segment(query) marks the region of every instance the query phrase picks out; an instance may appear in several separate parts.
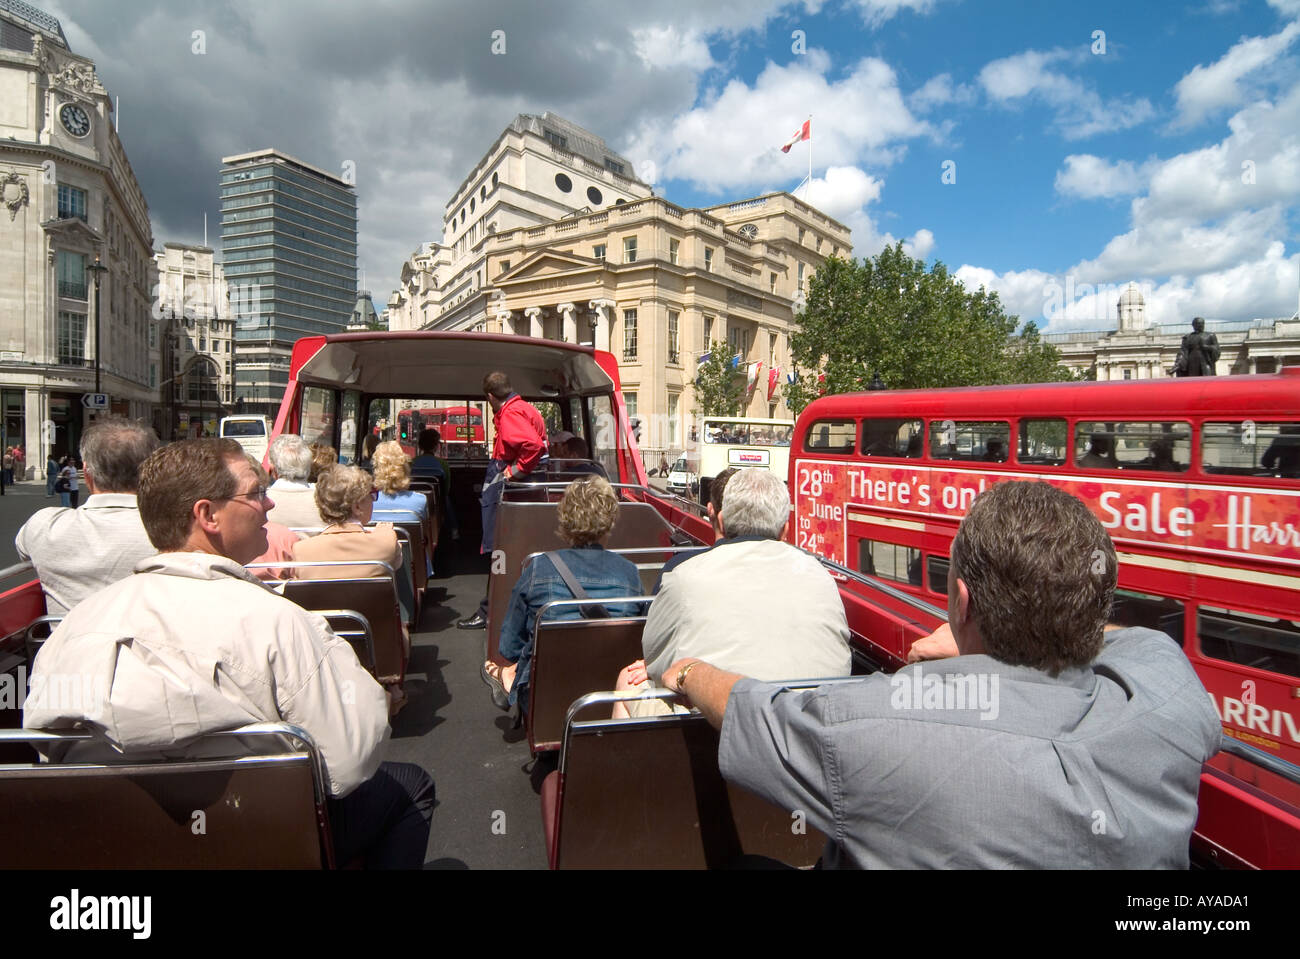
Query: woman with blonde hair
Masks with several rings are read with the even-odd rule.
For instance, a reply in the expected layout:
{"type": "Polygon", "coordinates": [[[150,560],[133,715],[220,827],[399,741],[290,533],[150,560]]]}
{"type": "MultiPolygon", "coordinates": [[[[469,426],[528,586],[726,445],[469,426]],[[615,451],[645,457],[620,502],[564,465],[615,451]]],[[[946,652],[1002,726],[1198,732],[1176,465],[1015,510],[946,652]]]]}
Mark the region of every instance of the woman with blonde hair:
{"type": "MultiPolygon", "coordinates": [[[[556,600],[581,599],[566,584],[566,575],[572,578],[583,592],[595,601],[605,597],[639,596],[643,592],[636,565],[602,547],[618,516],[618,499],[608,481],[595,476],[572,482],[558,505],[559,534],[572,547],[539,556],[522,571],[512,593],[507,615],[500,632],[499,654],[512,664],[504,666],[488,660],[482,668],[482,677],[491,690],[494,703],[502,709],[518,703],[521,713],[528,709],[527,691],[532,654],[532,638],[537,615],[543,605],[556,600]]],[[[604,607],[610,616],[640,615],[640,604],[615,604],[604,607]]],[[[583,619],[582,607],[573,606],[548,614],[548,619],[583,619]]]]}
{"type": "Polygon", "coordinates": [[[397,441],[387,441],[377,446],[372,457],[374,484],[380,493],[373,506],[375,513],[384,514],[394,512],[413,513],[422,521],[428,519],[428,500],[424,493],[410,491],[411,475],[411,460],[397,441]]]}

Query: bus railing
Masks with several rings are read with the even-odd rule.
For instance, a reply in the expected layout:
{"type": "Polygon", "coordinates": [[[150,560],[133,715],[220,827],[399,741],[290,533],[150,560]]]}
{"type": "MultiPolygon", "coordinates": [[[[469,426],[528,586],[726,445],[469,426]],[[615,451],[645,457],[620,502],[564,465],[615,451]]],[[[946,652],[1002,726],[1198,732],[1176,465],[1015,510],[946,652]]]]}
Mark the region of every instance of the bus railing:
{"type": "Polygon", "coordinates": [[[809,553],[835,574],[853,581],[883,594],[927,616],[948,622],[948,614],[946,610],[929,603],[884,582],[851,569],[825,557],[809,553]]]}
{"type": "Polygon", "coordinates": [[[26,561],[7,567],[0,569],[0,583],[10,578],[29,573],[35,578],[36,573],[34,564],[29,561],[26,561]]]}

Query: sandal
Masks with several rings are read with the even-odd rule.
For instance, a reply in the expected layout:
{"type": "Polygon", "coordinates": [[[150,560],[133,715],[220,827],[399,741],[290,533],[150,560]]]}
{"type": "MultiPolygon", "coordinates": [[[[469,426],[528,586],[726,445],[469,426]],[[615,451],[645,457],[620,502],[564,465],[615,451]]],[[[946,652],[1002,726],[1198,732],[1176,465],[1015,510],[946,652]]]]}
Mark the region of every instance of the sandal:
{"type": "Polygon", "coordinates": [[[404,690],[400,684],[393,684],[384,686],[386,695],[388,699],[388,711],[390,720],[396,717],[408,703],[408,698],[404,690]]]}
{"type": "Polygon", "coordinates": [[[502,682],[501,675],[504,667],[492,661],[486,661],[481,668],[481,677],[490,690],[493,704],[502,710],[509,710],[509,695],[502,682]]]}

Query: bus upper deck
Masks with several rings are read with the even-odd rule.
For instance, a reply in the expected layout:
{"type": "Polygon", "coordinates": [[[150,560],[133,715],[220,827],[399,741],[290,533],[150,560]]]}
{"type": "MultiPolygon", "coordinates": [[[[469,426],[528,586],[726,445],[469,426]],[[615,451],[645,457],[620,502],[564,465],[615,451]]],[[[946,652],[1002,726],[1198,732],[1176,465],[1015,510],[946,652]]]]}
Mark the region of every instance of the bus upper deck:
{"type": "MultiPolygon", "coordinates": [[[[459,498],[463,537],[455,544],[442,536],[427,544],[436,567],[411,622],[410,704],[395,720],[384,758],[414,761],[435,772],[440,802],[428,855],[432,861],[477,866],[618,865],[618,855],[639,855],[623,864],[645,865],[644,843],[621,846],[599,838],[627,828],[628,816],[661,816],[641,837],[674,848],[674,865],[720,865],[724,860],[711,857],[709,831],[765,819],[713,778],[705,791],[700,775],[716,776],[716,744],[699,724],[683,719],[630,723],[590,718],[609,705],[599,698],[628,650],[635,650],[641,622],[621,620],[571,624],[540,640],[554,640],[552,667],[539,669],[535,709],[522,730],[514,730],[491,706],[478,674],[485,655],[493,652],[493,634],[455,632],[451,623],[473,611],[488,579],[492,606],[497,606],[528,556],[553,546],[558,483],[510,486],[497,527],[509,529],[502,565],[478,553],[476,497],[483,462],[452,462],[446,494],[459,498]],[[559,745],[572,807],[539,777],[521,774],[532,744],[543,757],[559,745]],[[664,793],[691,795],[708,796],[709,815],[666,801],[664,793]],[[558,834],[538,827],[538,806],[552,825],[560,807],[569,809],[558,834]],[[653,769],[672,769],[672,779],[631,775],[653,769]],[[678,850],[674,832],[691,840],[678,850]],[[588,713],[570,707],[585,701],[588,713]]],[[[649,489],[621,396],[617,365],[611,355],[568,344],[477,334],[342,334],[299,341],[294,353],[290,384],[273,433],[294,432],[335,445],[344,460],[357,457],[355,446],[386,402],[420,398],[468,407],[482,402],[482,375],[504,369],[521,395],[538,405],[554,425],[584,437],[620,492],[620,524],[629,539],[616,545],[641,569],[647,593],[657,566],[676,551],[709,544],[713,536],[697,505],[649,489]]],[[[850,557],[826,564],[837,578],[860,664],[894,666],[886,652],[901,651],[945,620],[941,599],[906,582],[852,570],[850,557]]],[[[1300,815],[1289,826],[1269,818],[1275,837],[1262,843],[1232,824],[1241,809],[1278,802],[1235,774],[1221,789],[1202,789],[1214,804],[1204,836],[1223,853],[1224,865],[1295,865],[1300,863],[1300,815]]],[[[26,664],[29,628],[44,611],[39,585],[33,582],[0,595],[0,621],[11,666],[26,664]]],[[[801,417],[793,444],[790,488],[798,507],[797,476],[809,453],[848,467],[853,454],[805,449],[807,435],[820,436],[822,406],[801,417]]],[[[853,421],[855,451],[859,414],[834,411],[830,418],[853,421]]],[[[788,861],[802,861],[803,848],[788,851],[788,861]]],[[[1230,774],[1207,766],[1207,776],[1230,774]]]]}

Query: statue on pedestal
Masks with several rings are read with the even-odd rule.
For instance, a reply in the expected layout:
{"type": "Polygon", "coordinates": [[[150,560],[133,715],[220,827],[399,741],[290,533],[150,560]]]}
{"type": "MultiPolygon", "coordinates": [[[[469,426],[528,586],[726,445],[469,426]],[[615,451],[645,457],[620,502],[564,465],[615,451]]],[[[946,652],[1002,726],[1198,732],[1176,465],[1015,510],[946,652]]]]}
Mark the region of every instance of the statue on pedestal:
{"type": "Polygon", "coordinates": [[[1179,352],[1174,366],[1170,372],[1176,377],[1199,376],[1215,376],[1215,366],[1220,355],[1220,348],[1216,334],[1205,332],[1205,320],[1197,316],[1192,322],[1193,332],[1185,335],[1182,340],[1179,352]]]}

